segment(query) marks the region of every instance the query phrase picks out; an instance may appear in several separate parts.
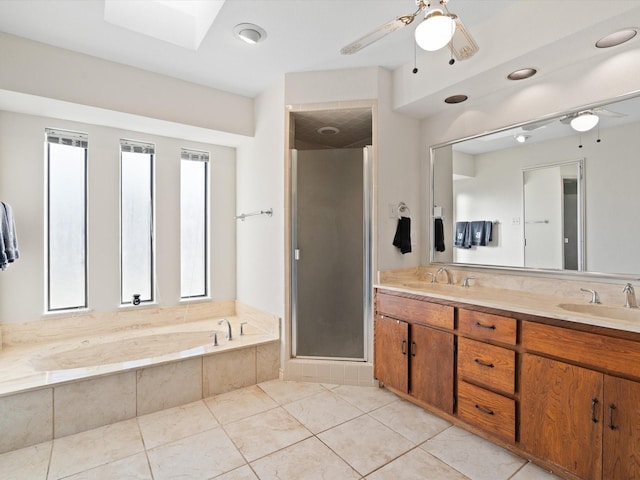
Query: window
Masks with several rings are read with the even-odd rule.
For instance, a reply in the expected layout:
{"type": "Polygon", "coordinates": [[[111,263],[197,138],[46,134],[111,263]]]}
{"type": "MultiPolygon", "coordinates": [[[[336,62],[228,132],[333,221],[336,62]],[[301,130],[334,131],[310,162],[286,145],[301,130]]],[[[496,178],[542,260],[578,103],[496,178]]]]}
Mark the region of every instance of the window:
{"type": "Polygon", "coordinates": [[[86,232],[87,198],[86,183],[88,136],[82,133],[45,129],[46,149],[46,307],[48,311],[82,308],[87,308],[87,236],[86,232]]]}
{"type": "Polygon", "coordinates": [[[121,230],[121,304],[136,303],[133,296],[138,295],[141,302],[150,302],[154,300],[154,242],[153,167],[154,145],[130,140],[120,140],[121,157],[120,224],[121,230]]]}
{"type": "Polygon", "coordinates": [[[203,297],[208,295],[208,285],[207,281],[208,271],[207,267],[208,253],[208,207],[208,168],[209,154],[204,152],[182,149],[181,154],[181,232],[181,245],[180,249],[181,261],[181,298],[203,297]]]}

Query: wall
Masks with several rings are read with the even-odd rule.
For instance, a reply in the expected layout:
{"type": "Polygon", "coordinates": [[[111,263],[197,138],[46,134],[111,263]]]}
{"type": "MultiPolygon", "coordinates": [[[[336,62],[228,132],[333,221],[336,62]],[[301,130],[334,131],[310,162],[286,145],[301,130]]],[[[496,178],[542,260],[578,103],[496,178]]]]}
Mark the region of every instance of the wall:
{"type": "Polygon", "coordinates": [[[2,61],[0,72],[0,89],[120,112],[235,134],[249,136],[253,134],[253,100],[248,98],[183,81],[135,68],[58,48],[6,34],[0,32],[0,57],[2,61]]]}
{"type": "Polygon", "coordinates": [[[156,143],[155,170],[157,299],[159,305],[168,306],[179,303],[180,289],[179,239],[180,147],[187,147],[211,152],[211,291],[213,300],[235,300],[235,224],[233,220],[235,209],[235,152],[233,148],[211,145],[87,124],[8,112],[0,112],[0,199],[13,206],[21,258],[0,274],[0,323],[29,321],[39,319],[44,311],[44,224],[45,216],[44,185],[44,129],[48,127],[87,132],[89,137],[88,164],[88,263],[89,307],[96,311],[116,310],[119,305],[119,138],[129,138],[156,143]]]}

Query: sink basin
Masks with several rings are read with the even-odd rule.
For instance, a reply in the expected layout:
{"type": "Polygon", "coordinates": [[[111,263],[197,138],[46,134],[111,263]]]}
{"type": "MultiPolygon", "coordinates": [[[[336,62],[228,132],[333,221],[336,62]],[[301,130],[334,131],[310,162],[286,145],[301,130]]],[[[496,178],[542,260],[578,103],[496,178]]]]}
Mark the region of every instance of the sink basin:
{"type": "Polygon", "coordinates": [[[598,304],[575,304],[563,303],[558,306],[564,310],[571,312],[603,318],[634,322],[635,321],[640,322],[640,309],[630,309],[622,307],[615,307],[598,304]]]}

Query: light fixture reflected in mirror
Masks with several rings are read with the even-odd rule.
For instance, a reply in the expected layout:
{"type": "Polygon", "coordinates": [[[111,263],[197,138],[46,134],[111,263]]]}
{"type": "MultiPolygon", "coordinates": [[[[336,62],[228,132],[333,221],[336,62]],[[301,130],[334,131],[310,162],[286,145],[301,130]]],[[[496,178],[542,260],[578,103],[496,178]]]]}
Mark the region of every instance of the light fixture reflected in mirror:
{"type": "Polygon", "coordinates": [[[599,121],[599,117],[591,111],[583,111],[571,120],[570,124],[573,129],[579,132],[585,132],[590,130],[596,126],[599,121]]]}
{"type": "Polygon", "coordinates": [[[514,136],[515,140],[519,143],[524,143],[532,136],[523,134],[519,134],[514,136]]]}
{"type": "Polygon", "coordinates": [[[418,45],[423,49],[429,51],[435,51],[440,49],[447,45],[451,40],[455,31],[456,26],[454,20],[450,14],[446,13],[441,8],[433,8],[427,12],[423,20],[418,26],[415,31],[415,39],[418,45]]]}

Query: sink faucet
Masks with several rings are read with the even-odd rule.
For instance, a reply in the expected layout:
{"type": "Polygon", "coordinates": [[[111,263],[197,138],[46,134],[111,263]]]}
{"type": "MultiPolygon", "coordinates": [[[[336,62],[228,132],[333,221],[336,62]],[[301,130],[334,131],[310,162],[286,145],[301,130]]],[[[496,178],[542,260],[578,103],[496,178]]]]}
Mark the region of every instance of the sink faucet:
{"type": "Polygon", "coordinates": [[[590,302],[589,303],[595,304],[599,304],[601,303],[598,292],[594,290],[589,289],[581,288],[580,291],[591,293],[592,297],[590,302]]]}
{"type": "Polygon", "coordinates": [[[631,283],[627,283],[623,289],[623,293],[625,293],[625,308],[638,308],[637,301],[636,302],[635,292],[634,288],[631,283]]]}
{"type": "Polygon", "coordinates": [[[446,273],[447,279],[447,284],[451,285],[453,283],[452,280],[450,272],[445,268],[444,267],[440,267],[436,273],[434,278],[437,280],[438,275],[443,272],[446,273]]]}
{"type": "Polygon", "coordinates": [[[228,331],[227,338],[227,340],[231,341],[232,339],[232,331],[231,326],[228,320],[224,318],[218,321],[218,325],[222,325],[225,321],[226,322],[228,331]]]}

